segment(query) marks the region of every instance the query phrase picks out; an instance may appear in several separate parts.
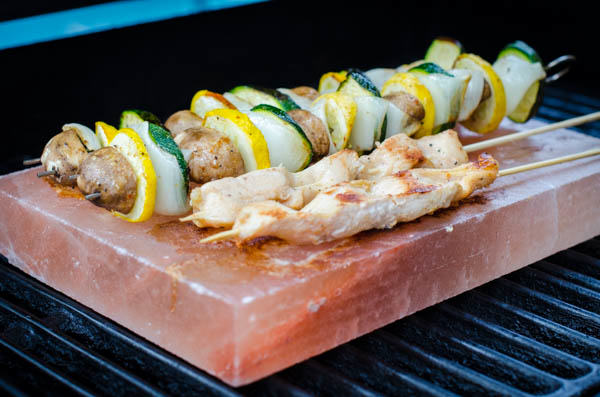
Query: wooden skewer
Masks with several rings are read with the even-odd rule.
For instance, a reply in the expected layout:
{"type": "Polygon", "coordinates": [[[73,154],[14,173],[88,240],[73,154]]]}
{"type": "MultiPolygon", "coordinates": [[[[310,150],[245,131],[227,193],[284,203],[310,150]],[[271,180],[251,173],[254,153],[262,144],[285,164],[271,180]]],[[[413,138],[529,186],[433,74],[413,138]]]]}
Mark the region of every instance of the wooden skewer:
{"type": "MultiPolygon", "coordinates": [[[[600,147],[570,155],[568,155],[552,159],[536,162],[499,171],[498,176],[504,176],[539,168],[571,161],[575,160],[600,154],[600,147]]],[[[239,234],[239,230],[234,229],[230,229],[210,236],[201,240],[200,243],[207,243],[226,239],[237,236],[239,234]]]]}
{"type": "Polygon", "coordinates": [[[55,175],[58,173],[54,170],[49,170],[47,171],[42,171],[37,173],[37,177],[43,177],[48,176],[55,175]]]}
{"type": "Polygon", "coordinates": [[[23,161],[23,165],[27,166],[31,165],[35,165],[36,164],[41,163],[41,158],[33,158],[35,159],[31,159],[25,160],[23,161]]]}
{"type": "Polygon", "coordinates": [[[559,122],[550,124],[529,130],[511,134],[504,136],[483,141],[464,146],[463,149],[467,152],[472,152],[522,139],[535,135],[547,132],[561,128],[566,128],[594,121],[600,120],[600,111],[573,118],[559,122]]]}
{"type": "Polygon", "coordinates": [[[230,237],[234,237],[238,235],[239,231],[235,229],[230,229],[232,230],[227,230],[210,236],[200,240],[200,243],[205,243],[226,239],[230,237]]]}
{"type": "Polygon", "coordinates": [[[100,197],[102,193],[96,192],[84,196],[86,200],[93,200],[100,197]]]}
{"type": "Polygon", "coordinates": [[[578,153],[547,160],[535,162],[502,170],[499,171],[498,176],[504,176],[513,174],[534,169],[543,167],[562,163],[579,159],[600,154],[600,147],[578,153]]]}

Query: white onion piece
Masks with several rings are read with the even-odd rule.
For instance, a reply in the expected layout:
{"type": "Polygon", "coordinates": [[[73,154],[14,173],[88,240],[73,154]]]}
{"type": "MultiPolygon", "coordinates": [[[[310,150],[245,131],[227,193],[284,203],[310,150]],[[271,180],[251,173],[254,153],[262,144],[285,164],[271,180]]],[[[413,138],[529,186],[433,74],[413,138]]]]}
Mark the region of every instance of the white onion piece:
{"type": "Polygon", "coordinates": [[[156,198],[154,211],[159,214],[166,215],[181,215],[189,212],[190,208],[188,201],[188,192],[185,183],[184,176],[176,157],[172,154],[165,151],[158,145],[150,135],[149,126],[149,122],[144,122],[131,127],[141,138],[151,159],[156,175],[156,198]]]}
{"type": "Polygon", "coordinates": [[[383,98],[371,96],[362,96],[353,98],[357,106],[357,110],[349,141],[349,147],[357,151],[367,151],[373,149],[375,140],[379,140],[382,133],[383,122],[386,115],[389,102],[383,98]]]}
{"type": "Polygon", "coordinates": [[[504,88],[506,99],[506,114],[511,114],[516,108],[521,101],[526,92],[532,84],[541,79],[545,78],[546,74],[542,66],[539,62],[533,63],[514,55],[507,55],[499,59],[494,63],[493,68],[502,81],[504,88]]]}
{"type": "Polygon", "coordinates": [[[84,145],[85,145],[88,151],[92,151],[100,149],[102,146],[98,138],[94,132],[89,128],[81,124],[77,123],[70,123],[63,125],[62,130],[74,129],[84,145]]]}
{"type": "Polygon", "coordinates": [[[429,74],[415,73],[420,82],[428,89],[433,99],[435,110],[434,129],[449,122],[455,121],[458,117],[465,87],[469,83],[470,76],[463,75],[451,77],[443,74],[433,73],[429,74]]]}
{"type": "Polygon", "coordinates": [[[297,94],[290,89],[284,88],[279,88],[276,90],[290,97],[290,99],[296,103],[301,109],[306,110],[310,110],[311,104],[312,106],[312,102],[311,100],[307,98],[297,94]]]}
{"type": "Polygon", "coordinates": [[[236,95],[229,92],[224,92],[223,96],[240,111],[249,111],[253,106],[248,102],[244,100],[236,95]]]}
{"type": "Polygon", "coordinates": [[[484,84],[484,76],[482,72],[478,70],[452,69],[448,71],[455,76],[464,75],[469,75],[470,79],[465,92],[463,99],[461,103],[458,121],[463,121],[468,119],[479,105],[483,94],[484,84]]]}
{"type": "Polygon", "coordinates": [[[327,128],[329,136],[329,141],[330,145],[328,154],[332,154],[338,151],[333,143],[333,140],[331,136],[331,132],[329,129],[325,109],[326,101],[322,100],[315,103],[311,104],[310,112],[321,120],[327,128]]]}
{"type": "Polygon", "coordinates": [[[397,73],[395,69],[391,68],[375,68],[365,72],[366,76],[370,79],[380,92],[382,88],[386,81],[390,79],[393,75],[397,73]]]}
{"type": "Polygon", "coordinates": [[[271,166],[275,167],[282,166],[291,172],[298,172],[306,162],[307,156],[306,148],[298,132],[291,131],[280,123],[276,122],[272,118],[255,111],[245,111],[244,113],[248,116],[251,122],[260,130],[264,137],[268,147],[271,166]]]}
{"type": "Polygon", "coordinates": [[[385,139],[397,134],[403,133],[409,136],[413,135],[420,127],[420,122],[411,117],[405,112],[393,103],[389,101],[387,113],[387,125],[385,133],[385,139]]]}

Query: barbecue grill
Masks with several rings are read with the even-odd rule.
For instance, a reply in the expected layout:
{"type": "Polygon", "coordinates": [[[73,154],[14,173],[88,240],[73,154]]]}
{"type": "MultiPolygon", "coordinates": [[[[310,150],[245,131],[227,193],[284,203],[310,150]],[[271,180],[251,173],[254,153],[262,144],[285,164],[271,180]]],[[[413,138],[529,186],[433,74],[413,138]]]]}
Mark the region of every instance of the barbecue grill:
{"type": "MultiPolygon", "coordinates": [[[[8,395],[214,395],[219,396],[270,395],[294,396],[415,395],[449,396],[454,395],[557,396],[593,395],[600,392],[600,235],[527,267],[396,322],[245,387],[233,388],[11,266],[4,257],[0,256],[0,393],[8,395]]],[[[119,73],[90,64],[90,77],[77,70],[60,71],[61,63],[55,61],[74,51],[85,53],[91,39],[107,55],[124,54],[118,30],[98,35],[52,43],[36,51],[57,58],[43,67],[46,74],[27,73],[39,69],[19,60],[32,59],[39,54],[26,48],[11,50],[0,60],[14,104],[24,104],[29,97],[19,74],[25,75],[33,88],[41,84],[50,92],[61,87],[56,76],[73,78],[64,90],[73,94],[71,101],[60,106],[50,100],[37,110],[10,108],[8,113],[16,119],[32,121],[27,127],[38,129],[35,140],[22,134],[9,136],[0,150],[0,175],[20,169],[24,159],[37,154],[57,124],[65,118],[57,110],[69,109],[69,118],[85,120],[117,113],[125,105],[100,98],[105,108],[81,107],[80,86],[84,80],[92,98],[100,86],[106,92],[119,73]],[[101,71],[108,73],[97,80],[93,77],[101,71]]],[[[298,9],[286,32],[301,54],[315,53],[315,61],[284,56],[282,72],[273,76],[270,68],[257,75],[265,61],[264,46],[256,46],[258,63],[241,70],[234,65],[244,58],[213,47],[213,60],[205,64],[206,73],[214,77],[215,88],[251,76],[270,83],[277,79],[286,84],[306,82],[314,71],[324,72],[323,63],[332,62],[326,43],[319,47],[299,41],[308,35],[322,37],[333,32],[323,23],[330,21],[325,11],[312,19],[311,33],[305,30],[308,11],[298,9]],[[285,67],[298,73],[291,81],[285,67]]],[[[285,10],[285,1],[275,6],[263,5],[217,13],[201,20],[161,22],[160,28],[129,28],[128,33],[139,46],[130,50],[134,55],[130,63],[141,66],[140,53],[154,50],[153,43],[161,39],[159,46],[171,42],[178,52],[182,47],[172,40],[204,23],[208,30],[224,26],[246,33],[250,25],[260,38],[274,31],[272,21],[285,10]]],[[[600,100],[592,86],[575,88],[562,81],[545,89],[545,97],[536,118],[550,123],[600,110],[600,100]]],[[[426,41],[440,33],[472,35],[513,12],[513,7],[489,20],[475,18],[475,28],[454,23],[463,10],[434,14],[432,25],[404,31],[406,43],[419,36],[426,41]]],[[[176,110],[170,100],[194,93],[163,86],[164,97],[143,102],[150,94],[140,91],[136,101],[164,112],[176,110]]],[[[167,58],[164,65],[132,79],[152,78],[177,71],[178,63],[167,58]]],[[[598,65],[588,61],[581,59],[572,73],[587,77],[598,65]]],[[[541,1],[534,13],[552,29],[548,18],[559,8],[542,7],[541,1]]],[[[600,121],[573,129],[600,138],[600,121]]],[[[346,49],[358,36],[356,28],[343,31],[346,49]]],[[[554,46],[562,51],[571,51],[567,36],[554,46]]],[[[381,13],[378,17],[388,22],[397,22],[396,15],[381,13]]],[[[577,11],[578,24],[592,27],[577,11]]],[[[336,62],[349,63],[355,55],[351,53],[336,62]]],[[[502,44],[516,37],[511,35],[496,40],[502,44]]],[[[380,56],[381,64],[397,61],[380,56]]],[[[562,20],[569,20],[570,13],[563,13],[562,20]]],[[[486,51],[483,45],[472,51],[486,51]]],[[[233,45],[242,54],[246,49],[233,45]]],[[[544,31],[537,32],[540,43],[544,31]]],[[[190,63],[204,60],[196,57],[190,63]]]]}
{"type": "MultiPolygon", "coordinates": [[[[9,395],[79,394],[86,395],[289,395],[296,396],[319,395],[470,395],[551,396],[589,395],[600,392],[600,240],[599,236],[513,273],[430,308],[417,313],[253,384],[237,389],[229,386],[14,268],[2,257],[0,271],[0,389],[9,395]]],[[[549,87],[537,118],[550,122],[577,116],[600,108],[600,100],[549,87]]],[[[577,127],[580,132],[600,137],[600,122],[577,127]]]]}

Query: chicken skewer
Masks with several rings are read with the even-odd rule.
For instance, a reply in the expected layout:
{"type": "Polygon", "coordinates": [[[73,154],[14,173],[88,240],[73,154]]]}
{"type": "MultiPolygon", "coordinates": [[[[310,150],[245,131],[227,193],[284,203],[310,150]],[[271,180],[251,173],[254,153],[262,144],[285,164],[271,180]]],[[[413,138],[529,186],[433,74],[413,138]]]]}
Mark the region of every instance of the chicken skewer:
{"type": "Polygon", "coordinates": [[[412,169],[384,177],[377,181],[357,180],[338,184],[318,194],[313,201],[299,211],[287,207],[275,201],[265,201],[254,203],[242,208],[231,231],[220,233],[203,240],[207,242],[235,236],[244,241],[261,236],[272,236],[299,244],[316,244],[350,236],[364,230],[379,228],[392,228],[396,223],[410,221],[441,208],[446,208],[470,195],[474,190],[489,185],[497,177],[498,163],[490,156],[483,153],[476,162],[464,164],[450,169],[412,169]]]}
{"type": "Polygon", "coordinates": [[[391,228],[397,223],[410,221],[441,208],[446,208],[469,196],[474,190],[482,188],[492,183],[496,177],[600,154],[600,147],[585,152],[504,170],[499,172],[497,162],[487,154],[480,155],[477,161],[446,170],[432,169],[413,169],[383,178],[378,181],[353,181],[337,185],[320,194],[308,205],[298,212],[274,201],[263,201],[246,206],[241,211],[232,229],[209,237],[201,241],[205,243],[236,237],[244,241],[263,236],[271,236],[299,244],[316,244],[350,236],[365,230],[391,228]]]}
{"type": "Polygon", "coordinates": [[[291,173],[280,167],[254,171],[235,178],[226,178],[208,183],[193,190],[190,197],[195,212],[181,221],[192,221],[199,227],[231,227],[241,208],[250,203],[267,200],[276,200],[293,209],[299,209],[305,206],[321,191],[336,184],[356,179],[375,180],[419,165],[446,168],[467,162],[468,158],[461,145],[456,132],[450,130],[440,134],[418,140],[399,134],[389,138],[369,155],[358,157],[356,152],[346,149],[327,157],[310,167],[298,173],[291,173]]]}

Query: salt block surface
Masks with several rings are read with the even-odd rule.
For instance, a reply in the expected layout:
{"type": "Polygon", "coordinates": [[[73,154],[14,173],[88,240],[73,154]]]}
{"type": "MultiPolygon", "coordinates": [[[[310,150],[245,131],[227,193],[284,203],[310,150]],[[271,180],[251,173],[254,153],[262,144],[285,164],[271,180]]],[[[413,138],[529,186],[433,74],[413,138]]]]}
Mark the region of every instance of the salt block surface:
{"type": "MultiPolygon", "coordinates": [[[[414,312],[499,277],[600,233],[600,158],[596,157],[499,178],[488,188],[474,194],[457,208],[447,209],[389,230],[364,232],[349,238],[314,246],[296,246],[273,239],[263,239],[241,248],[230,242],[202,244],[198,241],[217,230],[200,230],[191,225],[179,223],[176,218],[155,216],[149,221],[138,224],[126,223],[74,194],[58,193],[49,183],[36,177],[37,168],[0,177],[0,251],[15,266],[230,384],[239,385],[249,383],[414,312]]],[[[600,146],[600,140],[567,130],[560,130],[488,150],[498,159],[503,168],[569,154],[600,146]]],[[[507,122],[494,136],[540,125],[534,120],[521,127],[507,122]]],[[[482,138],[466,131],[460,131],[465,144],[482,138]]]]}

